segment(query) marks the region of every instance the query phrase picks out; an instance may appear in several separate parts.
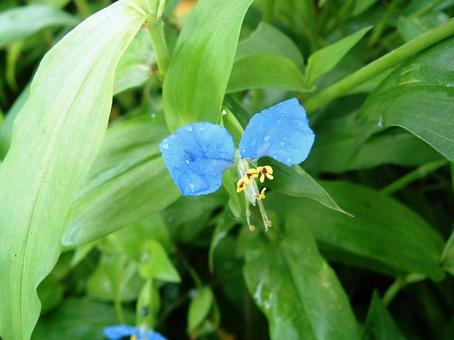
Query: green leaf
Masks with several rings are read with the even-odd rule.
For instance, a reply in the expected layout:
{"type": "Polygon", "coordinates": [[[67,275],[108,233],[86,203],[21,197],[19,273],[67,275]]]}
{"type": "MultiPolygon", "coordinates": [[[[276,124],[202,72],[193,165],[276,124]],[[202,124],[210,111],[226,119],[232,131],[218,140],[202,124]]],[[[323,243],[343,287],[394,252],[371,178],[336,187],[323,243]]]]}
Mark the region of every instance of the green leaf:
{"type": "Polygon", "coordinates": [[[158,322],[158,315],[161,305],[160,297],[158,288],[156,284],[153,284],[153,279],[150,279],[145,282],[140,292],[137,300],[136,311],[136,316],[137,324],[140,328],[140,326],[151,327],[151,330],[155,328],[158,322]]]}
{"type": "Polygon", "coordinates": [[[374,292],[372,300],[367,317],[367,319],[363,331],[363,339],[378,340],[401,340],[405,339],[405,338],[400,331],[392,317],[389,313],[377,293],[378,292],[374,292]]]}
{"type": "Polygon", "coordinates": [[[79,190],[73,202],[66,220],[66,228],[63,240],[65,246],[74,246],[90,242],[127,226],[138,222],[165,208],[177,199],[180,195],[168,172],[159,152],[159,143],[168,133],[163,124],[148,116],[143,116],[116,123],[108,130],[100,151],[85,183],[79,190]]]}
{"type": "Polygon", "coordinates": [[[334,68],[338,63],[348,52],[372,27],[366,27],[338,41],[315,52],[309,57],[305,78],[307,87],[311,87],[320,77],[334,68]]]}
{"type": "Polygon", "coordinates": [[[277,55],[260,53],[248,56],[237,61],[234,65],[227,89],[227,93],[242,91],[248,89],[277,89],[301,92],[309,90],[304,86],[304,78],[300,70],[290,59],[277,55]]]}
{"type": "Polygon", "coordinates": [[[445,245],[441,258],[442,265],[445,271],[454,276],[454,229],[445,245]]]}
{"type": "Polygon", "coordinates": [[[257,304],[269,321],[270,335],[272,339],[359,339],[359,331],[351,308],[346,295],[334,272],[320,255],[310,230],[306,224],[299,217],[287,216],[283,238],[272,244],[256,239],[254,247],[250,246],[247,252],[244,273],[247,285],[257,304]]]}
{"type": "MultiPolygon", "coordinates": [[[[117,324],[119,323],[113,306],[97,302],[92,302],[86,299],[80,299],[68,298],[65,302],[59,309],[45,316],[40,320],[32,337],[33,340],[59,340],[63,339],[82,340],[102,340],[106,338],[103,335],[103,328],[117,324]]],[[[126,323],[132,323],[135,317],[130,313],[126,313],[126,323]]]]}
{"type": "Polygon", "coordinates": [[[142,85],[151,77],[151,66],[154,60],[154,56],[150,36],[145,30],[140,30],[120,60],[117,68],[115,77],[114,94],[117,94],[131,88],[137,87],[142,85]]]}
{"type": "Polygon", "coordinates": [[[135,263],[127,262],[127,257],[121,254],[109,254],[103,253],[95,271],[89,277],[86,284],[87,296],[97,300],[107,301],[111,302],[116,300],[124,302],[130,302],[136,299],[140,289],[141,285],[140,279],[137,275],[137,266],[135,263]]]}
{"type": "Polygon", "coordinates": [[[304,61],[300,51],[293,41],[289,37],[273,26],[264,22],[261,22],[253,33],[251,33],[249,37],[239,43],[235,61],[258,54],[270,54],[287,58],[293,62],[296,66],[303,66],[304,61]]]}
{"type": "Polygon", "coordinates": [[[31,87],[27,86],[16,100],[13,105],[8,112],[5,119],[3,123],[0,127],[0,159],[4,158],[8,150],[11,143],[12,134],[13,128],[13,124],[16,117],[24,105],[29,95],[30,88],[31,87]]]}
{"type": "Polygon", "coordinates": [[[246,12],[253,0],[240,0],[222,1],[200,0],[186,21],[173,52],[170,64],[165,78],[163,96],[166,120],[170,130],[172,131],[190,122],[199,121],[207,121],[216,122],[219,118],[222,104],[228,81],[233,64],[241,26],[246,12]]]}
{"type": "Polygon", "coordinates": [[[397,22],[397,26],[398,30],[402,37],[406,42],[411,40],[415,38],[429,30],[443,23],[449,19],[447,15],[440,11],[436,10],[433,10],[421,16],[412,15],[407,17],[405,16],[400,16],[397,22]]]}
{"type": "Polygon", "coordinates": [[[278,162],[268,159],[262,163],[272,165],[274,172],[274,180],[267,183],[267,185],[274,191],[283,193],[287,195],[299,197],[306,197],[316,201],[329,208],[348,215],[330,196],[323,187],[318,184],[312,177],[299,166],[289,167],[285,166],[278,162]]]}
{"type": "Polygon", "coordinates": [[[198,289],[196,295],[192,301],[189,307],[188,318],[188,333],[194,332],[204,321],[208,316],[213,304],[214,300],[213,292],[207,285],[198,289]]]}
{"type": "Polygon", "coordinates": [[[142,277],[149,279],[158,279],[163,281],[172,282],[180,282],[181,280],[178,273],[175,269],[167,255],[164,248],[160,243],[155,240],[148,240],[144,245],[142,257],[141,262],[139,267],[139,271],[142,277]]]}
{"type": "Polygon", "coordinates": [[[431,146],[450,161],[454,161],[454,100],[454,89],[452,85],[452,77],[454,73],[454,67],[450,60],[454,52],[454,39],[450,38],[422,53],[411,62],[407,63],[394,72],[369,96],[361,111],[362,116],[375,122],[378,130],[382,127],[397,126],[404,128],[423,140],[431,146]]]}
{"type": "Polygon", "coordinates": [[[19,40],[26,38],[44,28],[52,26],[72,26],[77,24],[78,20],[70,14],[51,6],[43,5],[30,5],[22,7],[14,8],[0,13],[0,48],[19,40]]]}
{"type": "Polygon", "coordinates": [[[356,0],[355,2],[355,6],[353,11],[353,15],[355,16],[360,14],[365,11],[374,4],[378,0],[356,0]]]}
{"type": "Polygon", "coordinates": [[[369,122],[357,119],[356,114],[352,113],[329,119],[324,119],[323,124],[317,126],[316,134],[317,138],[309,157],[304,164],[305,168],[312,170],[334,172],[344,172],[349,170],[368,169],[385,164],[395,164],[405,166],[416,166],[440,159],[440,155],[424,142],[411,134],[401,129],[388,129],[372,136],[368,137],[370,131],[376,128],[369,122]]]}
{"type": "Polygon", "coordinates": [[[311,228],[324,253],[334,260],[394,275],[409,273],[416,273],[425,275],[435,280],[443,279],[443,272],[439,263],[443,242],[439,234],[424,220],[411,210],[396,200],[366,187],[347,182],[320,182],[341,207],[354,216],[350,217],[325,208],[318,204],[309,200],[270,195],[269,200],[270,207],[280,213],[291,213],[298,214],[311,228]]]}
{"type": "Polygon", "coordinates": [[[123,0],[89,18],[61,40],[43,59],[31,85],[29,98],[15,120],[12,144],[0,170],[0,234],[0,270],[2,277],[0,288],[1,311],[0,316],[0,334],[7,339],[28,339],[38,318],[40,306],[35,289],[54,266],[60,252],[65,216],[77,188],[81,185],[101,143],[107,124],[111,105],[115,68],[122,54],[142,24],[144,19],[123,0]]]}

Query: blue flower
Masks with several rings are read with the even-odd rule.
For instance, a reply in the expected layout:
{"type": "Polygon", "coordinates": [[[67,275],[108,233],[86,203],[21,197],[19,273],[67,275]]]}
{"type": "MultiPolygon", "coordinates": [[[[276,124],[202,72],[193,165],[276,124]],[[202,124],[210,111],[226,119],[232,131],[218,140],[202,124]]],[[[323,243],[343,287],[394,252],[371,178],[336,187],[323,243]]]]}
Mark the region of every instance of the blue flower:
{"type": "MultiPolygon", "coordinates": [[[[249,202],[255,205],[255,201],[265,198],[265,188],[259,192],[254,179],[259,178],[263,184],[265,178],[273,179],[273,169],[269,166],[248,168],[251,162],[253,166],[257,160],[266,155],[288,166],[299,164],[306,159],[313,145],[315,136],[309,125],[305,110],[299,103],[297,99],[290,99],[254,115],[247,126],[241,138],[239,149],[238,171],[240,176],[237,185],[237,192],[245,191],[249,202]]],[[[162,141],[160,145],[161,152],[170,174],[183,196],[195,196],[208,194],[217,190],[222,184],[222,175],[224,171],[234,165],[235,155],[235,148],[233,140],[228,131],[222,126],[206,122],[200,122],[184,126],[162,141]]]]}
{"type": "Polygon", "coordinates": [[[104,336],[109,340],[133,339],[136,340],[168,340],[157,332],[149,331],[142,332],[139,328],[127,325],[117,325],[113,326],[104,328],[104,336]]]}

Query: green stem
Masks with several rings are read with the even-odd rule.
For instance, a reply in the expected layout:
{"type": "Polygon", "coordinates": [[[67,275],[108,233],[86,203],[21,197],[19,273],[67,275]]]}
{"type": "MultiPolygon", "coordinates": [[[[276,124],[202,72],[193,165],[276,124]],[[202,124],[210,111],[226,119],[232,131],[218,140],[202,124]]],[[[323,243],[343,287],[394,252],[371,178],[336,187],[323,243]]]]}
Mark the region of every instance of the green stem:
{"type": "Polygon", "coordinates": [[[376,76],[407,58],[412,56],[429,47],[454,34],[454,17],[447,21],[447,22],[423,34],[367,65],[350,75],[344,78],[308,100],[305,105],[309,112],[319,109],[335,99],[347,93],[359,85],[376,76]]]}
{"type": "Polygon", "coordinates": [[[82,18],[85,18],[89,16],[90,14],[90,8],[87,3],[86,0],[75,0],[75,3],[76,7],[82,18]]]}
{"type": "Polygon", "coordinates": [[[388,7],[378,23],[375,27],[368,42],[369,46],[373,46],[377,42],[389,21],[398,4],[399,0],[393,0],[388,6],[388,7]]]}
{"type": "Polygon", "coordinates": [[[383,298],[383,302],[385,306],[388,306],[400,290],[402,289],[409,284],[412,283],[424,280],[425,278],[426,277],[420,274],[412,273],[402,277],[400,277],[395,280],[393,284],[389,287],[385,293],[383,298]]]}
{"type": "Polygon", "coordinates": [[[164,33],[163,22],[160,17],[152,16],[149,20],[147,25],[150,35],[153,48],[155,54],[156,60],[158,67],[160,77],[162,80],[168,68],[170,58],[166,41],[164,33]]]}
{"type": "Polygon", "coordinates": [[[413,171],[395,181],[387,186],[380,191],[384,194],[390,195],[406,187],[411,183],[422,178],[435,171],[441,167],[450,164],[446,159],[430,162],[419,167],[413,171]]]}

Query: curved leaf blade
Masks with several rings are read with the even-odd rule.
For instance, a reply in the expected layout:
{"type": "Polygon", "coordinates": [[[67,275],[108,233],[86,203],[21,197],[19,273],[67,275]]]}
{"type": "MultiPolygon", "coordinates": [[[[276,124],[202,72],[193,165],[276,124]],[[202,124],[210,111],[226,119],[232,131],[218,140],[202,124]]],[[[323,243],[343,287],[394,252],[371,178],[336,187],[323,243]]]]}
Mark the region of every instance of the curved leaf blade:
{"type": "Polygon", "coordinates": [[[163,96],[166,120],[171,132],[186,124],[198,121],[216,122],[219,118],[222,104],[235,56],[241,25],[247,10],[251,4],[253,0],[240,0],[222,1],[200,0],[185,23],[174,50],[164,83],[163,96]]]}
{"type": "Polygon", "coordinates": [[[15,120],[11,147],[0,169],[0,234],[0,270],[2,274],[0,289],[1,310],[0,315],[0,334],[7,339],[28,339],[38,318],[40,306],[35,289],[50,271],[58,258],[63,230],[63,221],[77,187],[81,184],[99,148],[108,120],[113,91],[114,73],[118,60],[142,24],[144,19],[124,1],[120,1],[87,19],[64,38],[44,57],[32,83],[29,98],[15,120]]]}

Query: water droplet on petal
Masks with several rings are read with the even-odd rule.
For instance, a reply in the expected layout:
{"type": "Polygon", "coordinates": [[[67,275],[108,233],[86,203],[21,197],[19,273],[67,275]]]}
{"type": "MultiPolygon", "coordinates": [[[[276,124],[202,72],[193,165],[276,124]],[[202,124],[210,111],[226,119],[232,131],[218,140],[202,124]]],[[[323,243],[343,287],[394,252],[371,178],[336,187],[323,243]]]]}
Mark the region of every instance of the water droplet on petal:
{"type": "Polygon", "coordinates": [[[190,132],[192,131],[192,126],[186,126],[185,129],[190,132]]]}
{"type": "Polygon", "coordinates": [[[165,143],[161,145],[162,149],[166,149],[165,150],[169,148],[169,145],[166,143],[165,143]]]}
{"type": "Polygon", "coordinates": [[[264,138],[264,141],[267,142],[270,140],[271,136],[270,135],[266,135],[264,138]]]}
{"type": "Polygon", "coordinates": [[[292,162],[292,158],[287,158],[287,162],[290,163],[292,162]]]}
{"type": "Polygon", "coordinates": [[[185,160],[186,164],[190,164],[190,160],[188,159],[185,160]]]}

